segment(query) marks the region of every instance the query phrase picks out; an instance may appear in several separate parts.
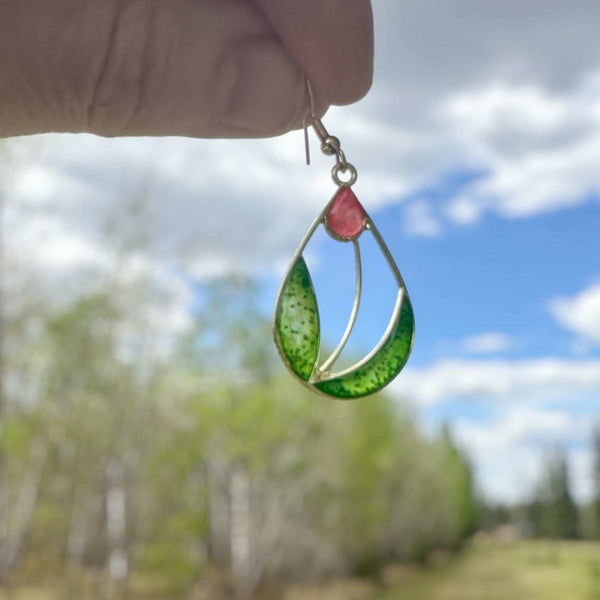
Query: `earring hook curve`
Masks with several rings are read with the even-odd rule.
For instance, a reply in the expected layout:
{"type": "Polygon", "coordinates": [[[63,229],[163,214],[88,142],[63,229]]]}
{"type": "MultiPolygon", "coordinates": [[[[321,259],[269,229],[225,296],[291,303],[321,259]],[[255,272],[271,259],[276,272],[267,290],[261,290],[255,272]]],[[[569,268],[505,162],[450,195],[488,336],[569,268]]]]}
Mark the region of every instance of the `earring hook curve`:
{"type": "Polygon", "coordinates": [[[308,126],[312,127],[321,143],[321,149],[323,153],[329,156],[335,155],[343,170],[347,164],[344,154],[341,150],[339,139],[334,136],[330,135],[321,119],[316,116],[314,96],[310,80],[305,76],[306,91],[309,101],[309,105],[303,121],[305,143],[306,161],[307,165],[310,165],[310,146],[308,136],[308,126]]]}

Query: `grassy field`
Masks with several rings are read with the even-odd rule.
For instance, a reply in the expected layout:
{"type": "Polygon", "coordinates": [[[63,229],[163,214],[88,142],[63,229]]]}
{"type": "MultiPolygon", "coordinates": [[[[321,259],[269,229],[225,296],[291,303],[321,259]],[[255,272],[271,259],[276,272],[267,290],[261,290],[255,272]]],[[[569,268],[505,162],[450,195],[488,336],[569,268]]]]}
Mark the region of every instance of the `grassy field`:
{"type": "MultiPolygon", "coordinates": [[[[284,600],[600,600],[600,544],[580,542],[544,542],[524,541],[506,545],[475,545],[459,557],[452,559],[444,566],[425,568],[402,566],[390,567],[386,576],[387,586],[385,591],[376,591],[377,587],[372,582],[357,580],[335,581],[326,586],[289,590],[284,600]]],[[[20,587],[10,592],[0,589],[0,600],[76,600],[96,599],[99,595],[80,589],[66,593],[63,585],[41,587],[20,587]]],[[[126,594],[127,600],[147,600],[150,596],[139,593],[126,594]]],[[[180,600],[197,600],[193,594],[180,600]]],[[[163,596],[151,595],[152,600],[157,600],[163,596]]]]}
{"type": "Polygon", "coordinates": [[[371,600],[600,600],[600,544],[569,542],[536,542],[530,541],[504,546],[475,546],[459,558],[440,568],[416,572],[407,577],[405,582],[390,590],[374,596],[371,600]]]}

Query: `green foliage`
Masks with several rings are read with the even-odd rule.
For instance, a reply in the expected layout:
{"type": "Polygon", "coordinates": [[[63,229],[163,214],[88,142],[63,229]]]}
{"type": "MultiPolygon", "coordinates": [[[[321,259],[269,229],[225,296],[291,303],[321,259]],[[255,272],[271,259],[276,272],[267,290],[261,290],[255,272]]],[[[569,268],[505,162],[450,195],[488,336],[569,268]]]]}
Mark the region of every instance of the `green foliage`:
{"type": "Polygon", "coordinates": [[[58,570],[106,569],[116,548],[127,555],[130,578],[155,582],[155,589],[176,593],[190,588],[216,569],[232,580],[235,588],[253,590],[261,580],[289,581],[347,572],[376,573],[390,560],[409,560],[424,557],[437,547],[456,548],[474,529],[475,508],[470,468],[446,432],[438,439],[425,439],[397,402],[382,394],[352,403],[331,402],[310,393],[275,366],[267,321],[259,315],[253,286],[235,280],[201,290],[197,326],[166,362],[137,355],[135,361],[122,358],[123,328],[137,307],[123,308],[114,292],[81,300],[46,321],[35,343],[43,367],[36,374],[36,401],[25,403],[13,398],[4,425],[2,444],[13,493],[10,498],[14,515],[19,513],[18,499],[27,493],[32,501],[31,519],[25,514],[20,564],[37,565],[29,572],[33,577],[58,570]],[[125,497],[124,512],[117,520],[117,534],[109,527],[108,514],[120,493],[125,497]],[[113,472],[121,473],[118,484],[110,483],[113,472]]]}
{"type": "Polygon", "coordinates": [[[588,526],[586,529],[587,536],[596,539],[600,539],[600,423],[596,423],[593,432],[592,438],[593,460],[592,482],[593,486],[593,497],[588,510],[589,514],[588,526]]]}
{"type": "Polygon", "coordinates": [[[579,537],[579,513],[570,491],[570,480],[567,460],[565,455],[559,448],[546,458],[546,471],[544,480],[537,498],[530,506],[529,515],[534,535],[541,537],[546,537],[560,539],[571,539],[579,537]]]}

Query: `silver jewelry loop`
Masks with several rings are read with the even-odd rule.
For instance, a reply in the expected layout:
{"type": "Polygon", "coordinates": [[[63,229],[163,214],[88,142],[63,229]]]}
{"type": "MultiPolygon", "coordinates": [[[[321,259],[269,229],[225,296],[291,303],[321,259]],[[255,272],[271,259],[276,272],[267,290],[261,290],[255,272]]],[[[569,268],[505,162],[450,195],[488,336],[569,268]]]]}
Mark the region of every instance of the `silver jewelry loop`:
{"type": "Polygon", "coordinates": [[[353,165],[349,163],[345,163],[345,165],[338,163],[335,164],[332,170],[332,178],[336,185],[341,186],[352,187],[357,179],[357,173],[356,169],[353,165]],[[347,181],[341,180],[338,173],[345,173],[349,171],[351,175],[347,181]]]}
{"type": "Polygon", "coordinates": [[[342,170],[345,170],[345,168],[348,164],[346,159],[345,154],[341,148],[336,151],[336,161],[342,170]]]}

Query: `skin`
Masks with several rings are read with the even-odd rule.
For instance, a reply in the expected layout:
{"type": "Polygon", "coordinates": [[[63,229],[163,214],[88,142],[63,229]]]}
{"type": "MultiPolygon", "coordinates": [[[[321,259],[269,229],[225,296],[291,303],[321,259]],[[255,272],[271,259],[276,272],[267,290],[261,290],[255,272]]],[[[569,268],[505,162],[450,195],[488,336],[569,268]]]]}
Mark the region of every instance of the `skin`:
{"type": "Polygon", "coordinates": [[[300,127],[308,109],[305,74],[311,82],[318,116],[323,114],[331,104],[351,104],[365,95],[371,85],[373,53],[372,13],[369,0],[0,0],[0,137],[4,137],[52,131],[67,132],[90,132],[105,136],[142,135],[175,135],[195,137],[257,137],[278,135],[300,127]]]}

